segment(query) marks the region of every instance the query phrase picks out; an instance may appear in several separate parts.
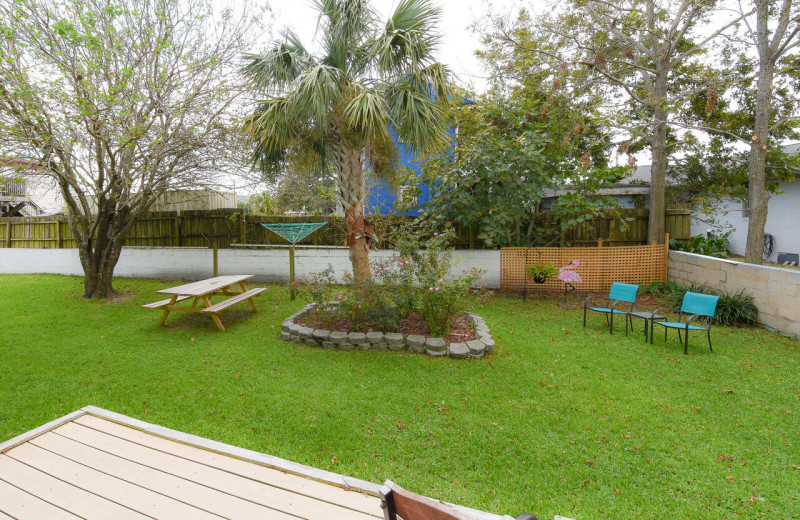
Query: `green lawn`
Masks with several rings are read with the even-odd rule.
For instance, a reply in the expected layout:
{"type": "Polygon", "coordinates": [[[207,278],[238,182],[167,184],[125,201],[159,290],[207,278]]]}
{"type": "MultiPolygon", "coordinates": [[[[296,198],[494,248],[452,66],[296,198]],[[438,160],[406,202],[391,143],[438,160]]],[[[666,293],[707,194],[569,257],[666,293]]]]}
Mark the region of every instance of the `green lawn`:
{"type": "Polygon", "coordinates": [[[481,361],[459,361],[402,353],[317,350],[279,341],[280,322],[303,304],[289,301],[286,290],[273,285],[261,297],[258,315],[239,304],[222,317],[228,332],[219,332],[207,316],[172,314],[163,328],[155,327],[160,313],[137,307],[156,300],[155,291],[176,282],[117,280],[116,287],[123,297],[117,304],[82,300],[82,278],[42,275],[1,275],[0,286],[0,442],[89,404],[175,429],[379,483],[388,478],[413,491],[497,513],[531,512],[543,519],[559,514],[574,518],[800,518],[800,342],[764,330],[717,327],[713,333],[715,353],[709,353],[702,334],[692,335],[691,355],[685,357],[677,340],[646,345],[641,334],[608,336],[602,316],[594,315],[588,328],[581,327],[581,310],[564,310],[552,302],[496,296],[475,311],[487,320],[498,346],[493,355],[481,361]]]}

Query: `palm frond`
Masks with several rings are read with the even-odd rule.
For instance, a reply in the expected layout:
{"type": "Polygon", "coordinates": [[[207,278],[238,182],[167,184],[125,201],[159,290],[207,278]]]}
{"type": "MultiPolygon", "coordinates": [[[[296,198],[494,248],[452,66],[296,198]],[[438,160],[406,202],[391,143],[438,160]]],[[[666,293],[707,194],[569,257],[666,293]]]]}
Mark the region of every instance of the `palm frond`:
{"type": "Polygon", "coordinates": [[[339,77],[342,72],[333,67],[322,65],[317,66],[299,75],[291,87],[291,96],[295,113],[312,119],[323,128],[327,126],[328,114],[335,103],[340,94],[339,87],[339,77]]]}
{"type": "Polygon", "coordinates": [[[444,65],[437,62],[405,75],[395,82],[395,88],[400,89],[409,89],[426,94],[432,99],[443,104],[447,105],[453,95],[449,69],[444,65]]]}
{"type": "Polygon", "coordinates": [[[362,90],[351,99],[345,108],[344,113],[345,120],[350,127],[370,141],[388,139],[389,135],[387,126],[390,117],[386,103],[386,92],[378,88],[368,88],[362,90]]]}
{"type": "Polygon", "coordinates": [[[420,65],[425,65],[433,61],[433,54],[439,42],[439,36],[435,29],[441,16],[441,9],[433,4],[430,0],[402,0],[386,24],[385,31],[377,37],[374,44],[378,67],[381,73],[411,73],[420,65]]]}
{"type": "Polygon", "coordinates": [[[320,13],[318,29],[322,28],[322,44],[325,54],[323,63],[346,72],[352,64],[355,52],[368,37],[374,28],[375,13],[370,7],[367,0],[317,0],[316,5],[320,13]]]}
{"type": "Polygon", "coordinates": [[[446,143],[448,138],[444,123],[445,113],[441,105],[431,98],[427,93],[405,88],[393,88],[389,96],[390,114],[395,127],[400,138],[413,154],[420,154],[434,150],[446,143]]]}
{"type": "Polygon", "coordinates": [[[276,97],[261,102],[254,113],[246,118],[244,122],[244,130],[254,143],[253,161],[255,166],[267,174],[274,173],[282,166],[287,150],[298,133],[298,127],[293,113],[291,100],[284,97],[276,97]]]}
{"type": "Polygon", "coordinates": [[[302,71],[314,66],[314,59],[305,48],[297,35],[291,29],[286,29],[283,34],[283,39],[273,42],[273,47],[268,51],[262,54],[255,54],[247,55],[243,58],[248,62],[242,70],[243,74],[251,79],[256,87],[263,92],[274,92],[284,88],[293,82],[302,71]]]}

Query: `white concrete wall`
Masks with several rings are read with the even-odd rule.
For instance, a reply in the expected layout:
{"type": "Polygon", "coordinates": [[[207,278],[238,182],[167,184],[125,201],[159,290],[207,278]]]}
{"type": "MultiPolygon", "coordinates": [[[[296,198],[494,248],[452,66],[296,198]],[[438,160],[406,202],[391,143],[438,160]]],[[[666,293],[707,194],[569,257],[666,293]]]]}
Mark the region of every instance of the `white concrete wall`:
{"type": "MultiPolygon", "coordinates": [[[[768,205],[768,214],[764,232],[774,236],[774,246],[770,261],[776,261],[778,253],[800,253],[800,181],[780,183],[780,193],[771,195],[768,205]]],[[[749,219],[743,216],[742,203],[725,199],[720,201],[720,206],[715,218],[720,224],[719,229],[723,231],[732,230],[729,240],[729,250],[736,255],[744,255],[746,243],[749,219]]],[[[702,222],[697,218],[704,218],[700,215],[693,214],[691,229],[691,235],[704,234],[711,226],[706,222],[702,222]]]]}
{"type": "Polygon", "coordinates": [[[767,266],[762,266],[677,251],[670,251],[668,263],[668,280],[678,283],[686,283],[690,282],[705,283],[712,287],[730,292],[735,292],[741,289],[752,295],[759,310],[759,323],[800,338],[800,274],[800,270],[767,266]]]}
{"type": "MultiPolygon", "coordinates": [[[[213,254],[210,249],[196,248],[165,248],[125,247],[115,270],[115,276],[136,278],[179,279],[201,279],[211,277],[213,273],[213,254]]],[[[221,249],[218,256],[219,274],[255,274],[254,282],[287,282],[289,278],[289,251],[280,249],[257,249],[253,250],[221,249]]],[[[44,273],[78,275],[83,274],[78,255],[77,249],[11,249],[0,249],[0,273],[44,273]]],[[[339,278],[352,269],[347,249],[296,249],[295,254],[296,279],[299,280],[332,265],[339,278]]],[[[481,281],[491,288],[500,288],[500,252],[496,250],[459,250],[454,252],[454,258],[463,258],[453,269],[454,274],[475,267],[487,270],[481,281]]],[[[394,251],[371,251],[370,258],[387,258],[393,256],[394,251]]]]}

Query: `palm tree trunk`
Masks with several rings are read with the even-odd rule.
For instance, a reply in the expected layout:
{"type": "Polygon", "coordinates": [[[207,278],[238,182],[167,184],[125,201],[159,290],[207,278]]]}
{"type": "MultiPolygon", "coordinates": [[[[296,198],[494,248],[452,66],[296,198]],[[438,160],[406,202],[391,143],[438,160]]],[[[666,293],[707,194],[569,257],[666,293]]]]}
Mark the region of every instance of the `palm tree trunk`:
{"type": "Polygon", "coordinates": [[[362,157],[361,151],[348,148],[339,140],[335,140],[331,147],[333,165],[338,177],[337,184],[339,199],[344,208],[347,228],[347,242],[352,265],[354,282],[357,286],[370,278],[368,232],[364,217],[365,198],[366,194],[362,157]]]}

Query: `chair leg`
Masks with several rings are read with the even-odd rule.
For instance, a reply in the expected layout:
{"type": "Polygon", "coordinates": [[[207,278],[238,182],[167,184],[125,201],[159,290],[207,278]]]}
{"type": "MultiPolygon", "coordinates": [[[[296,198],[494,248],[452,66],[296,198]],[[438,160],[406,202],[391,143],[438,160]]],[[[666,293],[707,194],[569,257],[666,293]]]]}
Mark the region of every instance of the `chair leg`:
{"type": "Polygon", "coordinates": [[[710,325],[709,328],[707,331],[708,335],[708,338],[709,348],[712,353],[713,351],[710,334],[710,325]]]}
{"type": "Polygon", "coordinates": [[[610,334],[613,334],[613,330],[614,312],[610,313],[610,322],[609,326],[610,330],[610,334]]]}
{"type": "MultiPolygon", "coordinates": [[[[689,355],[688,354],[689,332],[688,325],[685,331],[685,344],[684,342],[685,347],[684,354],[687,355],[689,355]]],[[[679,331],[679,336],[680,334],[680,329],[679,331]]]]}
{"type": "MultiPolygon", "coordinates": [[[[628,333],[628,325],[630,320],[630,316],[626,314],[625,327],[625,334],[627,337],[628,333]]],[[[632,330],[632,326],[631,324],[631,328],[632,330]]]]}

